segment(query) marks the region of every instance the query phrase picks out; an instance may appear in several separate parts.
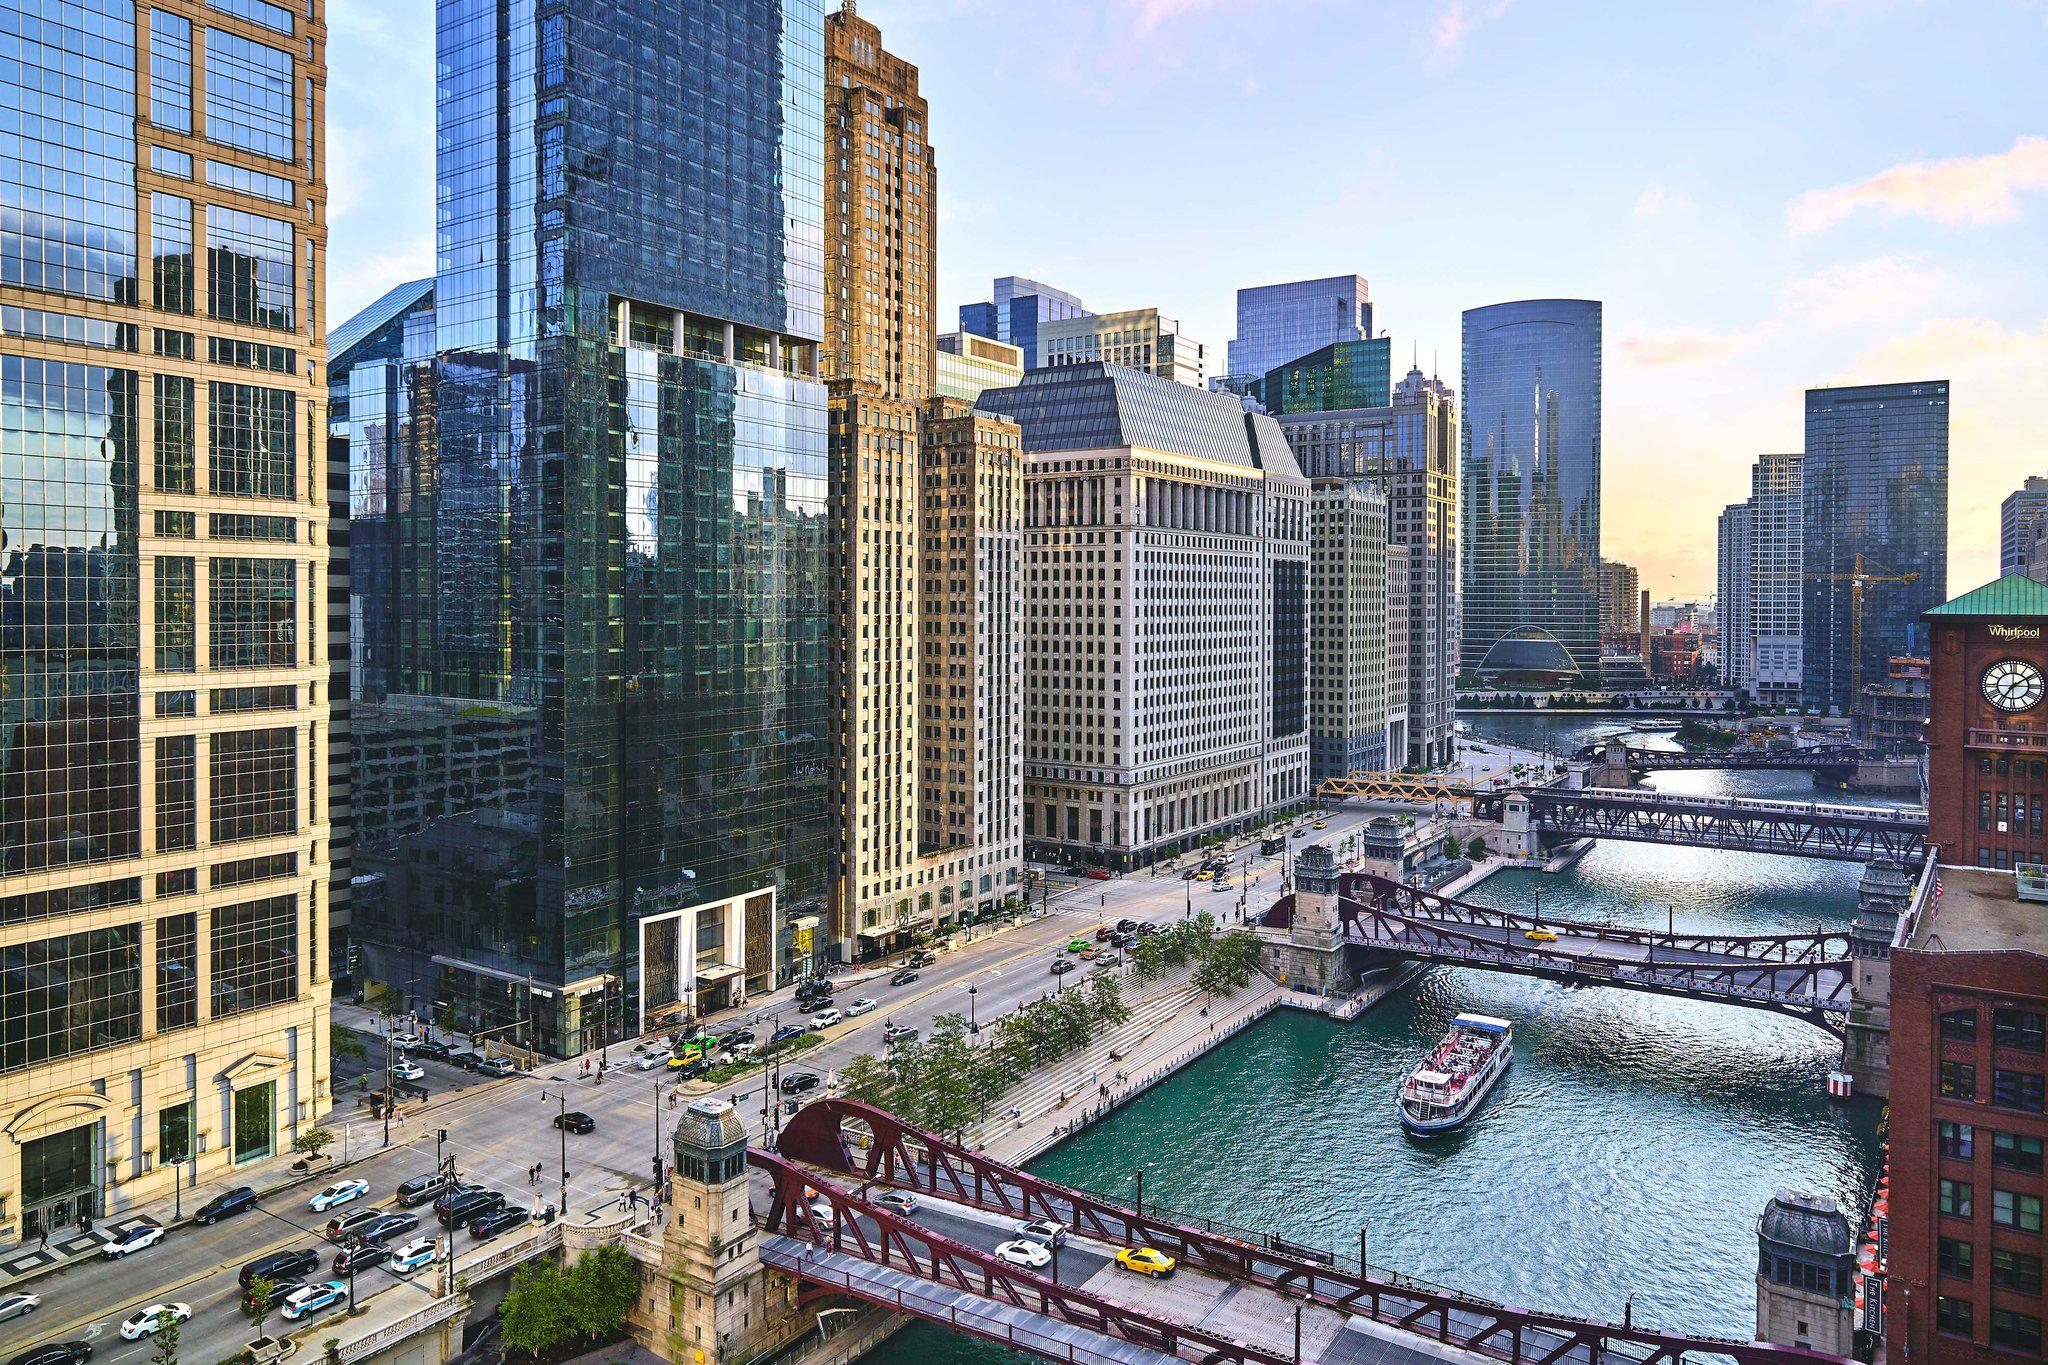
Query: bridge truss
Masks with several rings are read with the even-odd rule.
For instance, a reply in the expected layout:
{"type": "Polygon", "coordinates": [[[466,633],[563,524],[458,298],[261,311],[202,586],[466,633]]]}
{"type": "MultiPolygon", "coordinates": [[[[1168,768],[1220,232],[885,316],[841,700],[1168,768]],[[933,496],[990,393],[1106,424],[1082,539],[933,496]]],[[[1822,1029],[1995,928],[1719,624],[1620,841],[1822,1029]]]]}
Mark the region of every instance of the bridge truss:
{"type": "Polygon", "coordinates": [[[1395,772],[1356,772],[1344,777],[1325,778],[1317,785],[1317,796],[1325,802],[1352,800],[1423,803],[1471,801],[1484,790],[1491,790],[1500,781],[1512,776],[1512,770],[1504,768],[1481,777],[1475,782],[1426,774],[1395,772]]]}
{"type": "Polygon", "coordinates": [[[1865,862],[1888,859],[1916,866],[1925,861],[1928,844],[1925,814],[1800,803],[1669,795],[1599,788],[1576,790],[1543,786],[1526,791],[1534,823],[1545,835],[1600,838],[1865,862]]]}
{"type": "Polygon", "coordinates": [[[1232,1236],[1123,1206],[1094,1194],[1040,1179],[855,1101],[831,1098],[806,1105],[782,1131],[775,1154],[752,1150],[749,1160],[769,1175],[774,1189],[764,1226],[772,1231],[1035,1312],[1189,1360],[1293,1365],[1291,1356],[1182,1326],[1007,1264],[933,1233],[872,1203],[864,1195],[871,1184],[906,1188],[1017,1219],[1051,1218],[1079,1235],[1113,1245],[1157,1247],[1183,1265],[1401,1329],[1511,1365],[1606,1365],[1610,1362],[1669,1365],[1714,1359],[1736,1365],[1843,1365],[1839,1358],[1803,1349],[1678,1334],[1514,1308],[1402,1280],[1386,1280],[1287,1248],[1275,1238],[1232,1236]],[[858,1194],[816,1178],[806,1166],[861,1181],[858,1194]],[[816,1195],[830,1202],[834,1215],[828,1226],[810,1207],[816,1195]]]}
{"type": "MultiPolygon", "coordinates": [[[[1695,753],[1686,751],[1627,748],[1625,764],[1634,771],[1746,770],[1753,771],[1802,771],[1853,768],[1866,757],[1861,749],[1852,745],[1825,745],[1773,750],[1747,749],[1695,753]]],[[[1576,756],[1582,762],[1600,762],[1605,758],[1606,746],[1591,744],[1581,746],[1576,756]]]]}

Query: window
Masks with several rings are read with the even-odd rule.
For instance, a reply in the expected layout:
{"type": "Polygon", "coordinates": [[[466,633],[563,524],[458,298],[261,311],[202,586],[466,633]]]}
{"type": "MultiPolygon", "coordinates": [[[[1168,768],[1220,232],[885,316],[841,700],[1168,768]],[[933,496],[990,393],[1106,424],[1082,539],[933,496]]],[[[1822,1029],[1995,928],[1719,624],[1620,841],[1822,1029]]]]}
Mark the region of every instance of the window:
{"type": "Polygon", "coordinates": [[[210,884],[215,890],[296,875],[298,868],[298,856],[296,852],[287,852],[212,865],[210,872],[210,884]]]}
{"type": "Polygon", "coordinates": [[[1974,1132],[1972,1125],[1942,1121],[1938,1123],[1938,1148],[1942,1156],[1966,1160],[1973,1156],[1974,1132]]]}
{"type": "Polygon", "coordinates": [[[210,530],[213,538],[223,540],[281,543],[296,543],[297,521],[292,517],[258,515],[235,513],[216,513],[210,517],[210,530]]]}
{"type": "Polygon", "coordinates": [[[2039,1294],[2043,1286],[2043,1265],[2041,1256],[2009,1249],[1993,1248],[1991,1255],[1991,1282],[1996,1287],[2032,1294],[2039,1294]]]}
{"type": "Polygon", "coordinates": [[[81,885],[0,898],[0,924],[15,924],[112,907],[140,904],[142,900],[140,879],[129,878],[116,881],[81,885]]]}
{"type": "Polygon", "coordinates": [[[1993,1307],[1990,1316],[1990,1341],[1992,1345],[2011,1349],[2039,1357],[2042,1346],[2042,1321],[2038,1317],[2003,1308],[1993,1307]]]}
{"type": "Polygon", "coordinates": [[[205,164],[205,180],[210,184],[291,205],[296,201],[296,183],[290,179],[264,173],[248,168],[209,159],[205,164]]]}
{"type": "Polygon", "coordinates": [[[212,916],[211,959],[211,1014],[217,1019],[289,1001],[296,997],[298,964],[297,896],[285,895],[215,909],[212,916]]]}
{"type": "Polygon", "coordinates": [[[1943,1039],[1953,1041],[1975,1041],[1977,1025],[1977,1010],[1971,1009],[1944,1012],[1940,1017],[1940,1034],[1943,1039]]]}
{"type": "Polygon", "coordinates": [[[289,684],[280,685],[222,688],[212,689],[210,695],[210,712],[217,715],[293,709],[296,704],[296,686],[289,684]]]}
{"type": "Polygon", "coordinates": [[[1994,1188],[1993,1196],[1992,1221],[1996,1224],[2017,1229],[2024,1232],[2040,1233],[2042,1226],[2042,1196],[1994,1188]]]}
{"type": "Polygon", "coordinates": [[[189,153],[160,146],[151,146],[150,151],[151,169],[158,173],[190,180],[193,173],[193,160],[189,153]]]}
{"type": "Polygon", "coordinates": [[[191,690],[158,692],[155,697],[155,713],[158,718],[187,718],[196,716],[196,692],[191,690]]]}
{"type": "Polygon", "coordinates": [[[1942,1333],[1966,1337],[1972,1336],[1972,1305],[1967,1301],[1945,1296],[1938,1296],[1936,1300],[1936,1329],[1942,1333]]]}
{"type": "Polygon", "coordinates": [[[157,1159],[160,1163],[175,1163],[189,1160],[192,1156],[192,1116],[193,1102],[189,1100],[162,1109],[159,1114],[158,1152],[157,1159]]]}
{"type": "Polygon", "coordinates": [[[295,325],[294,258],[294,230],[288,222],[211,204],[206,209],[209,268],[209,312],[214,318],[291,331],[295,325]]]}
{"type": "Polygon", "coordinates": [[[193,380],[187,376],[157,375],[154,380],[155,396],[154,453],[155,484],[158,490],[175,493],[194,492],[194,447],[195,425],[193,380]]]}
{"type": "Polygon", "coordinates": [[[292,101],[292,59],[289,53],[210,27],[206,32],[206,120],[208,137],[217,142],[288,162],[295,155],[292,101]]]}
{"type": "Polygon", "coordinates": [[[1941,1273],[1968,1279],[1973,1271],[1973,1245],[1969,1242],[1942,1236],[1938,1243],[1938,1265],[1941,1273]]]}
{"type": "Polygon", "coordinates": [[[159,736],[156,741],[156,826],[157,852],[188,850],[196,846],[197,797],[196,792],[196,736],[188,735],[159,736]]]}
{"type": "Polygon", "coordinates": [[[159,509],[154,512],[155,531],[159,537],[193,539],[196,535],[196,516],[193,512],[159,509]]]}
{"type": "Polygon", "coordinates": [[[152,9],[150,16],[150,121],[160,127],[186,134],[192,133],[192,46],[191,25],[188,19],[163,9],[152,9]]]}
{"type": "Polygon", "coordinates": [[[1995,1047],[2040,1053],[2044,1046],[2044,1022],[2042,1013],[2012,1008],[1999,1008],[1994,1010],[1993,1023],[1993,1042],[1995,1047]]]}
{"type": "Polygon", "coordinates": [[[295,496],[294,396],[286,390],[214,381],[209,384],[209,474],[211,491],[230,496],[288,500],[295,496]]]}
{"type": "Polygon", "coordinates": [[[2023,1072],[1994,1067],[1991,1102],[1999,1106],[2037,1113],[2042,1112],[2044,1107],[2044,1077],[2039,1073],[2023,1072]]]}
{"type": "Polygon", "coordinates": [[[1973,1188],[1970,1182],[1943,1178],[1938,1183],[1938,1208],[1941,1213],[1964,1218],[1972,1217],[1973,1188]]]}
{"type": "Polygon", "coordinates": [[[132,924],[25,942],[0,950],[0,1073],[135,1040],[141,1035],[140,930],[132,924]]]}
{"type": "Polygon", "coordinates": [[[194,912],[159,918],[157,922],[157,971],[156,1027],[160,1032],[195,1026],[198,1022],[197,995],[198,983],[197,916],[194,912]]]}
{"type": "Polygon", "coordinates": [[[196,667],[196,630],[193,558],[180,556],[158,556],[155,560],[155,654],[157,671],[168,673],[193,672],[196,667]]]}
{"type": "Polygon", "coordinates": [[[158,192],[151,195],[151,209],[153,302],[158,309],[190,315],[195,308],[193,202],[182,196],[158,192]]]}
{"type": "Polygon", "coordinates": [[[1940,1065],[1939,1094],[1944,1097],[1974,1100],[1975,1094],[1974,1080],[1975,1068],[1973,1064],[1944,1060],[1940,1065]]]}
{"type": "Polygon", "coordinates": [[[262,0],[207,0],[208,8],[247,20],[287,35],[293,32],[292,16],[289,10],[262,0]]]}
{"type": "Polygon", "coordinates": [[[174,871],[162,872],[157,875],[156,895],[159,900],[197,893],[197,869],[187,868],[174,871]]]}
{"type": "Polygon", "coordinates": [[[296,661],[296,563],[291,560],[216,558],[209,560],[210,639],[209,661],[212,668],[225,670],[292,666],[296,661]]]}
{"type": "Polygon", "coordinates": [[[2043,1168],[2043,1138],[1997,1132],[1992,1134],[1992,1163],[1995,1167],[2038,1174],[2043,1168]]]}
{"type": "Polygon", "coordinates": [[[155,354],[160,356],[191,360],[195,354],[195,343],[193,335],[187,331],[171,329],[155,328],[153,332],[155,354]]]}
{"type": "Polygon", "coordinates": [[[296,732],[288,729],[216,733],[210,747],[210,831],[213,844],[220,845],[292,832],[297,829],[296,732]]]}

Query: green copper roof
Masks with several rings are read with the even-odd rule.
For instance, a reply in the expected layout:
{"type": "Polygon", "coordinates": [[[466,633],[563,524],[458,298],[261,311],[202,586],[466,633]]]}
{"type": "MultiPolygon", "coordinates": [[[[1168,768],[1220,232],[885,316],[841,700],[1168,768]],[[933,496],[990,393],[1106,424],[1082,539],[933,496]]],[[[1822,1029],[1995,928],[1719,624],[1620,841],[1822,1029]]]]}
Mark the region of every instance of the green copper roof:
{"type": "Polygon", "coordinates": [[[2020,574],[2011,574],[1931,609],[1924,614],[1930,618],[2048,616],[2048,586],[2020,574]]]}

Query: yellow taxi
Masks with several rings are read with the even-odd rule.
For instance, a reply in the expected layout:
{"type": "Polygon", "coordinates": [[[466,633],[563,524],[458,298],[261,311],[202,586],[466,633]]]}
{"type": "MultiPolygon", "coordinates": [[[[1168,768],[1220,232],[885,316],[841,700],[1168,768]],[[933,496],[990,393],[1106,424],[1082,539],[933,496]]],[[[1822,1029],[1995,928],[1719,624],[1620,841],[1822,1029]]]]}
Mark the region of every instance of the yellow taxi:
{"type": "Polygon", "coordinates": [[[1539,943],[1553,943],[1557,941],[1557,934],[1550,930],[1539,926],[1525,931],[1524,936],[1526,940],[1539,943]]]}
{"type": "Polygon", "coordinates": [[[1313,829],[1320,830],[1327,829],[1329,822],[1322,820],[1314,821],[1313,829]]]}
{"type": "Polygon", "coordinates": [[[1204,869],[1197,872],[1194,876],[1193,880],[1202,881],[1209,881],[1214,880],[1215,875],[1213,871],[1204,869]]]}
{"type": "Polygon", "coordinates": [[[1119,1266],[1134,1273],[1163,1278],[1172,1274],[1177,1263],[1174,1258],[1149,1247],[1119,1249],[1115,1259],[1119,1266]]]}

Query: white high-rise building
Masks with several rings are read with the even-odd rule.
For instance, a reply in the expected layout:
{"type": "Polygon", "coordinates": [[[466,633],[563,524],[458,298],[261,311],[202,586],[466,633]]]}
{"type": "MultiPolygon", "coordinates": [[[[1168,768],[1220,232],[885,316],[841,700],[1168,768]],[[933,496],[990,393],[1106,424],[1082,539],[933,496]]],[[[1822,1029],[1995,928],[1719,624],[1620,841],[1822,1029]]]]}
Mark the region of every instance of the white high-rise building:
{"type": "Polygon", "coordinates": [[[1753,560],[1751,504],[1745,502],[1726,506],[1718,521],[1717,592],[1716,600],[1720,642],[1719,665],[1722,680],[1728,685],[1754,691],[1753,639],[1750,626],[1753,560]]]}
{"type": "Polygon", "coordinates": [[[1206,346],[1183,335],[1176,320],[1161,315],[1157,308],[1141,308],[1041,322],[1037,338],[1044,368],[1097,361],[1142,370],[1157,376],[1199,388],[1206,386],[1208,370],[1206,346]]]}
{"type": "Polygon", "coordinates": [[[1746,687],[1758,700],[1773,703],[1797,703],[1803,683],[1803,455],[1793,453],[1760,455],[1753,468],[1750,507],[1752,558],[1749,630],[1752,641],[1746,687]]]}
{"type": "Polygon", "coordinates": [[[1236,399],[1112,365],[1094,363],[1031,371],[1016,387],[985,392],[978,406],[1017,422],[1024,442],[1024,839],[1038,857],[1127,869],[1150,863],[1309,800],[1308,673],[1309,488],[1273,419],[1244,413],[1236,399]]]}

